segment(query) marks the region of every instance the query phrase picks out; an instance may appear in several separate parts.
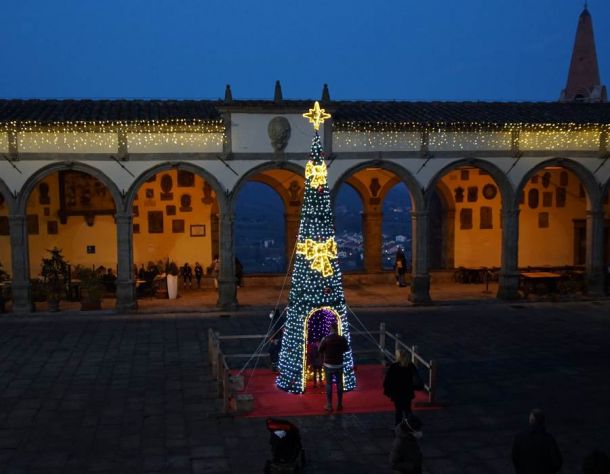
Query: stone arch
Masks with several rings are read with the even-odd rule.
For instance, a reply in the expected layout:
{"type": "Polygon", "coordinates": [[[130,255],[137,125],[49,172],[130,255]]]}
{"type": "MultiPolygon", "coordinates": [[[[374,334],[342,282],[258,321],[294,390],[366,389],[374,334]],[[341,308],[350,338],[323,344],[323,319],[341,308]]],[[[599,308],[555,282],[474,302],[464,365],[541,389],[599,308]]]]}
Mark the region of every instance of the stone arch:
{"type": "Polygon", "coordinates": [[[228,211],[228,204],[226,194],[219,182],[213,175],[201,167],[191,163],[185,162],[166,162],[150,168],[142,173],[133,182],[125,196],[124,211],[128,215],[131,211],[131,207],[136,194],[141,186],[151,177],[163,171],[170,170],[182,170],[189,171],[201,177],[208,182],[216,194],[216,198],[218,202],[221,214],[228,211]]]}
{"type": "Polygon", "coordinates": [[[574,173],[579,179],[585,190],[587,201],[587,210],[598,208],[602,201],[603,197],[600,186],[592,172],[578,162],[571,159],[559,157],[546,160],[539,163],[529,169],[518,184],[515,192],[512,198],[512,203],[514,208],[518,208],[519,204],[519,196],[531,178],[538,172],[548,166],[556,166],[564,168],[574,173]]]}
{"type": "Polygon", "coordinates": [[[391,178],[382,188],[379,193],[380,202],[384,202],[387,194],[393,187],[402,182],[399,178],[395,176],[395,177],[391,178]]]}
{"type": "Polygon", "coordinates": [[[14,196],[8,187],[2,179],[0,179],[0,192],[3,195],[8,208],[9,214],[10,215],[13,211],[15,208],[15,200],[14,196]]]}
{"type": "MultiPolygon", "coordinates": [[[[359,196],[361,200],[364,211],[368,206],[366,197],[370,194],[364,183],[352,175],[346,179],[344,183],[350,186],[359,196]]],[[[332,203],[334,206],[335,202],[333,198],[332,203]]],[[[336,198],[336,193],[334,197],[336,198]]]]}
{"type": "Polygon", "coordinates": [[[410,172],[403,167],[393,162],[374,160],[360,163],[346,170],[336,181],[331,191],[331,201],[334,203],[338,190],[343,182],[346,182],[349,177],[362,170],[371,167],[384,169],[393,173],[403,182],[404,182],[411,197],[411,201],[414,209],[423,209],[424,201],[423,191],[419,183],[410,172]]]}
{"type": "Polygon", "coordinates": [[[278,195],[282,201],[285,209],[289,206],[289,196],[286,190],[279,181],[267,175],[259,174],[252,177],[250,181],[258,182],[266,185],[273,189],[278,195]]]}
{"type": "MultiPolygon", "coordinates": [[[[294,163],[286,161],[277,162],[269,161],[256,166],[241,176],[229,194],[228,199],[228,203],[231,207],[229,208],[234,212],[237,197],[241,189],[245,184],[249,180],[265,171],[272,170],[286,170],[291,171],[297,175],[303,177],[305,172],[303,167],[294,163]]],[[[274,188],[280,195],[286,207],[287,201],[278,190],[274,188]]]]}
{"type": "Polygon", "coordinates": [[[425,190],[424,196],[426,209],[429,205],[436,186],[445,174],[462,166],[472,166],[486,171],[492,178],[498,187],[500,192],[502,206],[506,208],[506,203],[515,203],[515,195],[511,184],[506,174],[499,168],[495,165],[487,161],[479,159],[459,159],[448,164],[442,168],[433,176],[425,190]]]}
{"type": "Polygon", "coordinates": [[[22,215],[26,214],[28,200],[31,193],[38,182],[47,176],[55,172],[66,170],[83,172],[94,177],[104,184],[111,194],[115,204],[115,208],[118,213],[123,207],[123,199],[119,190],[115,183],[101,171],[85,163],[64,161],[48,165],[42,168],[29,177],[21,189],[18,196],[15,208],[17,214],[22,215]]]}

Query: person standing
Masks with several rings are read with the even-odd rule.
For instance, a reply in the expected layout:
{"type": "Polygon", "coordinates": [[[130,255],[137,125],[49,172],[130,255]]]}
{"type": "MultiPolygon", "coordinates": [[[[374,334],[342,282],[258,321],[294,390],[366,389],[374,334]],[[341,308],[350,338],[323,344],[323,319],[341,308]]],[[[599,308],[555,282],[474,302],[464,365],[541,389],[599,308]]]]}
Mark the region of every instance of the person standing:
{"type": "Polygon", "coordinates": [[[420,419],[411,414],[397,425],[395,429],[395,436],[389,458],[390,466],[396,473],[409,474],[422,474],[422,464],[423,456],[418,441],[423,435],[421,430],[422,424],[420,419]]]}
{"type": "Polygon", "coordinates": [[[401,247],[398,247],[396,252],[394,268],[395,271],[396,285],[402,287],[406,286],[405,280],[405,276],[407,268],[407,263],[405,255],[401,247]]]}
{"type": "Polygon", "coordinates": [[[212,274],[214,278],[214,284],[216,289],[218,289],[218,281],[220,270],[219,256],[215,254],[212,263],[212,274]]]}
{"type": "Polygon", "coordinates": [[[322,381],[321,373],[322,371],[322,362],[319,351],[319,341],[309,341],[307,345],[307,363],[312,374],[313,382],[313,387],[316,388],[318,383],[322,381]]]}
{"type": "Polygon", "coordinates": [[[194,269],[194,271],[197,287],[199,290],[201,287],[201,281],[203,274],[203,269],[199,262],[196,262],[194,269]]]}
{"type": "Polygon", "coordinates": [[[323,363],[326,381],[326,401],[325,410],[329,412],[332,411],[332,385],[334,376],[337,389],[337,411],[343,410],[342,400],[343,394],[343,354],[349,350],[349,346],[347,340],[344,336],[338,334],[338,326],[337,322],[333,322],[331,326],[330,334],[323,338],[318,349],[323,358],[323,363]]]}
{"type": "Polygon", "coordinates": [[[421,380],[416,368],[410,359],[406,351],[402,350],[398,353],[397,361],[390,365],[383,382],[384,394],[390,398],[394,404],[395,408],[395,426],[399,424],[403,419],[411,414],[411,404],[414,397],[414,390],[421,388],[421,380]]]}
{"type": "Polygon", "coordinates": [[[512,460],[517,474],[553,474],[558,472],[562,465],[562,457],[556,442],[553,436],[546,432],[544,413],[539,409],[534,409],[530,411],[529,420],[529,429],[522,433],[518,434],[515,438],[512,449],[512,460]]]}
{"type": "Polygon", "coordinates": [[[183,283],[185,289],[188,281],[188,283],[189,288],[192,288],[192,268],[187,261],[182,268],[182,271],[183,283]]]}

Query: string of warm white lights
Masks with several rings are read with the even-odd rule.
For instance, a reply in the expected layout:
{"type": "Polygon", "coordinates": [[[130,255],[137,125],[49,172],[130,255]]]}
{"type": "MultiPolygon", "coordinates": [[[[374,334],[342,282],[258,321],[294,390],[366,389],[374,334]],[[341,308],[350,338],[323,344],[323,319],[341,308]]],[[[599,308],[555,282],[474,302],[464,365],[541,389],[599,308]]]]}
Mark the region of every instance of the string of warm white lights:
{"type": "Polygon", "coordinates": [[[543,123],[539,124],[510,123],[502,124],[478,123],[446,123],[427,125],[411,122],[395,122],[391,123],[377,122],[347,122],[333,123],[333,147],[335,151],[363,148],[376,148],[381,147],[411,150],[418,150],[422,145],[425,134],[427,146],[431,149],[446,148],[462,150],[472,148],[479,148],[493,150],[510,150],[513,145],[513,136],[517,137],[515,144],[522,150],[557,149],[596,150],[601,146],[602,134],[610,132],[610,124],[543,123]]]}
{"type": "Polygon", "coordinates": [[[16,144],[19,150],[35,151],[44,147],[61,145],[67,148],[76,150],[85,147],[115,147],[128,144],[132,146],[172,144],[180,146],[189,145],[210,145],[221,146],[225,139],[225,128],[222,120],[197,120],[174,119],[170,120],[100,121],[68,121],[45,123],[34,121],[16,121],[0,123],[0,133],[5,133],[16,138],[16,144]]]}

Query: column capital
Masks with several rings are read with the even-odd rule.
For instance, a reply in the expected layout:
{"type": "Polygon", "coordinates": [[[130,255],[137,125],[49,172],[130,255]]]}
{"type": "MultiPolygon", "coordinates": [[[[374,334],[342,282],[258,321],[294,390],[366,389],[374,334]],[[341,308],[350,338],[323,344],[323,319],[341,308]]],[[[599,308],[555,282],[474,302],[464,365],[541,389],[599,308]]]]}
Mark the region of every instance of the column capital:
{"type": "Polygon", "coordinates": [[[419,219],[421,218],[422,219],[429,217],[430,213],[429,211],[420,211],[414,210],[410,212],[412,218],[419,219]]]}
{"type": "Polygon", "coordinates": [[[119,224],[119,222],[123,223],[127,223],[131,222],[133,218],[132,214],[121,213],[117,213],[114,217],[117,224],[119,224]]]}
{"type": "Polygon", "coordinates": [[[516,218],[518,217],[520,212],[520,208],[502,208],[501,211],[502,216],[509,219],[512,218],[516,218]]]}
{"type": "Polygon", "coordinates": [[[27,217],[26,215],[18,214],[9,214],[8,219],[10,224],[11,223],[23,223],[26,221],[27,217]]]}
{"type": "Polygon", "coordinates": [[[600,219],[604,219],[604,217],[605,213],[603,209],[588,209],[586,212],[586,217],[595,219],[596,218],[600,219]]]}

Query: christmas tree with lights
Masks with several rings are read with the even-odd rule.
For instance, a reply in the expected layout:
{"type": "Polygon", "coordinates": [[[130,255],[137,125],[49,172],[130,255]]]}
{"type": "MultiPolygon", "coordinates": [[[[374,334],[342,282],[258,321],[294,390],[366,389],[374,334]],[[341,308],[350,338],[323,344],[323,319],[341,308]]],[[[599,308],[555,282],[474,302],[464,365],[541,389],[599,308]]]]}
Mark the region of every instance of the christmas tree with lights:
{"type": "Polygon", "coordinates": [[[338,324],[339,334],[345,336],[351,349],[343,355],[343,379],[345,392],[354,389],[356,384],[351,344],[341,272],[338,263],[333,216],[327,179],[327,170],[318,130],[321,123],[330,116],[316,102],[313,109],[302,115],[310,120],[316,130],[305,172],[305,187],[292,281],[279,361],[279,375],[275,383],[280,389],[293,393],[303,393],[306,387],[307,377],[307,348],[309,344],[318,342],[329,333],[333,321],[338,324]]]}

